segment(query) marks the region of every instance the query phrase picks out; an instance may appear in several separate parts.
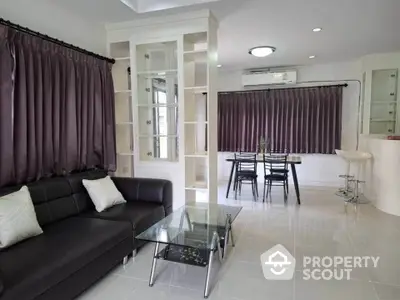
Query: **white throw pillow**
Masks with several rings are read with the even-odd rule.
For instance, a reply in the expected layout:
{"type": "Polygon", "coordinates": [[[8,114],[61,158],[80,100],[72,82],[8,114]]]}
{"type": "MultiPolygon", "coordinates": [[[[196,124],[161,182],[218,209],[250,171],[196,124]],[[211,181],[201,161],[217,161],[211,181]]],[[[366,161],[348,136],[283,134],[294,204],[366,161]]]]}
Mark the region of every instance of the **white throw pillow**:
{"type": "Polygon", "coordinates": [[[37,220],[36,214],[28,188],[24,185],[19,191],[0,197],[0,249],[6,248],[23,240],[42,234],[43,232],[37,220]]]}
{"type": "Polygon", "coordinates": [[[106,177],[101,179],[95,180],[88,180],[84,179],[82,182],[86,189],[98,212],[101,212],[108,208],[118,204],[127,203],[120,192],[119,192],[114,183],[109,176],[106,177]]]}

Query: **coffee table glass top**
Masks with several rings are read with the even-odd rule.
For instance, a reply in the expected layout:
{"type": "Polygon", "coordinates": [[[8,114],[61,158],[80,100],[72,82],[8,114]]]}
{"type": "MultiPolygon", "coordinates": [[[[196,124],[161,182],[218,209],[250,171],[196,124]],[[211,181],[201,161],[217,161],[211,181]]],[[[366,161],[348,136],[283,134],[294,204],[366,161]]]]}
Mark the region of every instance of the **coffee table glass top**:
{"type": "Polygon", "coordinates": [[[214,233],[217,233],[220,238],[223,238],[230,223],[234,221],[243,207],[237,206],[229,206],[216,204],[200,203],[194,203],[182,207],[135,237],[136,239],[167,244],[192,247],[202,249],[207,249],[211,250],[214,247],[213,240],[214,233]]]}

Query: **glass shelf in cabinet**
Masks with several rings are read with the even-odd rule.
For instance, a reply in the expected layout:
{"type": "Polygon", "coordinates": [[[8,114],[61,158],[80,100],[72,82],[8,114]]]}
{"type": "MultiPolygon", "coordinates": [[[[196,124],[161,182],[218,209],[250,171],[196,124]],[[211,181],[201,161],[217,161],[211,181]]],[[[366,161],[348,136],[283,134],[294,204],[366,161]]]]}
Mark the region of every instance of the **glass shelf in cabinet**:
{"type": "Polygon", "coordinates": [[[117,122],[116,125],[120,126],[127,125],[133,125],[133,122],[117,122]]]}
{"type": "Polygon", "coordinates": [[[140,103],[136,105],[139,107],[147,108],[164,107],[178,107],[178,104],[176,103],[169,104],[165,103],[155,104],[144,104],[140,103]]]}
{"type": "Polygon", "coordinates": [[[184,124],[187,125],[208,125],[208,121],[185,121],[184,124]]]}
{"type": "Polygon", "coordinates": [[[186,185],[185,189],[188,190],[207,190],[208,188],[208,186],[206,182],[197,182],[190,184],[186,185]]]}
{"type": "Polygon", "coordinates": [[[165,77],[168,75],[176,75],[178,71],[177,69],[169,69],[167,70],[160,70],[142,71],[138,71],[137,74],[139,76],[149,78],[156,78],[165,77]]]}
{"type": "Polygon", "coordinates": [[[196,94],[203,94],[208,92],[208,87],[206,86],[194,86],[190,87],[186,87],[184,88],[185,92],[190,92],[196,94]]]}
{"type": "Polygon", "coordinates": [[[134,156],[134,153],[132,152],[119,152],[121,153],[117,153],[117,155],[124,156],[134,156]]]}
{"type": "Polygon", "coordinates": [[[179,136],[177,135],[164,135],[160,134],[162,135],[153,134],[149,134],[147,135],[139,135],[139,138],[146,138],[157,137],[172,138],[176,138],[179,136]]]}

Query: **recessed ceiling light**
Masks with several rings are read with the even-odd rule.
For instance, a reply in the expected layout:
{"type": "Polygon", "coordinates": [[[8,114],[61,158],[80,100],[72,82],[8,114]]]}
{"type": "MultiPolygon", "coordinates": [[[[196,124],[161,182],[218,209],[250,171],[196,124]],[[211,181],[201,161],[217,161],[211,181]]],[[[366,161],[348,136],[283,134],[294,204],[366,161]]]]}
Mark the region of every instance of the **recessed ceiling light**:
{"type": "Polygon", "coordinates": [[[313,59],[317,57],[315,55],[311,55],[310,57],[309,55],[309,59],[313,59]]]}
{"type": "Polygon", "coordinates": [[[315,29],[314,27],[313,32],[318,32],[322,31],[322,28],[318,27],[316,28],[315,29]]]}
{"type": "Polygon", "coordinates": [[[220,64],[218,64],[217,67],[220,68],[223,66],[220,64]]]}
{"type": "Polygon", "coordinates": [[[276,51],[276,49],[275,47],[267,46],[258,46],[260,47],[255,47],[250,49],[249,51],[249,55],[250,54],[257,57],[265,57],[271,54],[276,51]]]}

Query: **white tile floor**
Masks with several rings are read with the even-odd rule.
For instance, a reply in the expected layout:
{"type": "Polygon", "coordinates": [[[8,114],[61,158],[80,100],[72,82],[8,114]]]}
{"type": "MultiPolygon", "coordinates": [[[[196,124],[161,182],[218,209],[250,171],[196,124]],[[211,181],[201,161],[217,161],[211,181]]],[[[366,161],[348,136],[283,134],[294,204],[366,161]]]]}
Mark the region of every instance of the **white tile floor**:
{"type": "MultiPolygon", "coordinates": [[[[362,205],[357,213],[350,208],[346,215],[341,199],[334,196],[334,190],[330,188],[305,188],[301,189],[302,203],[300,207],[295,204],[294,191],[291,189],[288,206],[283,205],[281,189],[276,186],[272,196],[272,203],[252,202],[250,193],[244,194],[239,200],[224,200],[225,187],[220,187],[220,202],[245,206],[234,224],[236,247],[231,250],[227,259],[222,266],[216,261],[213,273],[213,282],[210,300],[255,300],[259,299],[284,300],[335,300],[339,299],[366,300],[400,300],[400,218],[384,214],[369,205],[362,205]],[[302,261],[303,255],[331,256],[336,255],[380,255],[379,267],[353,270],[350,281],[305,281],[302,277],[302,265],[297,263],[295,279],[288,281],[268,281],[263,278],[259,255],[278,243],[282,244],[296,257],[297,261],[302,261]]],[[[104,279],[80,297],[80,300],[105,300],[144,299],[155,300],[170,299],[183,300],[202,299],[206,269],[159,261],[157,268],[157,276],[154,287],[150,288],[148,283],[153,245],[147,245],[125,267],[119,266],[104,279]]]]}

